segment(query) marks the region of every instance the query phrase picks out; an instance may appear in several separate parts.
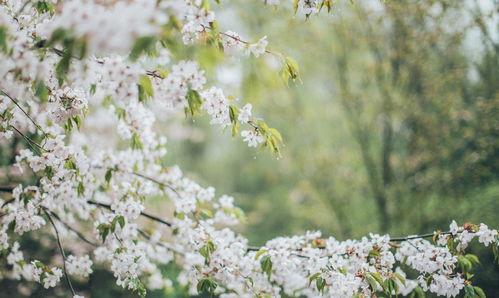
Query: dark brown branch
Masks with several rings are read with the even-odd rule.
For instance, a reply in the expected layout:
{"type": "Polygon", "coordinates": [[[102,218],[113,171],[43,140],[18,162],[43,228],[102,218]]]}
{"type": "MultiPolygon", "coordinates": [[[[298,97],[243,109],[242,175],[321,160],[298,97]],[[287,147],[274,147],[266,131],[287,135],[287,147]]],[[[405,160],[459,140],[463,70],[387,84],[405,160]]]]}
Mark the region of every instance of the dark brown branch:
{"type": "MultiPolygon", "coordinates": [[[[430,238],[434,236],[434,233],[428,233],[426,234],[417,235],[402,237],[396,237],[390,238],[389,242],[400,242],[417,239],[430,238]]],[[[142,211],[140,215],[170,227],[172,226],[172,224],[156,216],[143,212],[142,211]]],[[[97,202],[89,200],[87,200],[87,203],[105,208],[111,210],[111,206],[107,204],[97,202]]],[[[0,186],[0,191],[10,192],[15,188],[11,187],[4,187],[0,186]]],[[[247,250],[250,251],[256,251],[260,250],[260,247],[249,246],[247,250]]],[[[454,233],[447,231],[445,232],[440,232],[439,235],[449,235],[454,233]]],[[[14,198],[4,202],[2,207],[14,201],[14,198]]],[[[457,233],[461,233],[459,230],[457,233]]],[[[149,179],[153,179],[148,177],[147,177],[149,179]]]]}
{"type": "MultiPolygon", "coordinates": [[[[115,169],[109,168],[114,171],[126,174],[134,175],[136,176],[152,182],[161,186],[169,189],[175,193],[178,197],[179,198],[181,198],[180,194],[178,192],[174,187],[170,185],[157,180],[153,178],[137,172],[132,172],[116,169],[115,169]]],[[[94,168],[99,169],[105,169],[104,167],[98,166],[94,166],[94,168]]]]}
{"type": "MultiPolygon", "coordinates": [[[[432,233],[427,233],[429,234],[413,235],[415,236],[400,237],[390,238],[390,241],[393,242],[402,242],[410,240],[419,239],[430,238],[434,236],[436,234],[432,233]]],[[[439,235],[449,235],[453,234],[452,232],[448,231],[446,232],[440,232],[439,235]]],[[[459,231],[458,231],[457,233],[463,233],[459,231]]]]}
{"type": "MultiPolygon", "coordinates": [[[[173,226],[172,225],[171,223],[164,220],[160,218],[150,214],[143,212],[142,211],[140,215],[165,225],[169,227],[173,226]]],[[[87,203],[90,204],[98,206],[111,210],[111,206],[107,204],[97,202],[89,200],[87,200],[87,203]]]]}
{"type": "Polygon", "coordinates": [[[79,238],[88,244],[94,246],[94,247],[98,247],[99,245],[89,240],[80,232],[65,222],[61,220],[59,216],[55,213],[51,211],[49,212],[62,224],[68,229],[75,233],[79,238]]]}
{"type": "Polygon", "coordinates": [[[174,187],[170,185],[159,181],[155,179],[144,175],[136,172],[128,172],[122,171],[120,172],[131,174],[142,178],[167,188],[174,192],[179,198],[181,198],[180,194],[178,192],[174,187]]]}
{"type": "Polygon", "coordinates": [[[26,116],[35,126],[38,130],[39,129],[45,136],[46,134],[39,124],[37,124],[32,118],[20,105],[17,100],[12,97],[4,91],[2,90],[1,89],[0,93],[7,97],[23,112],[26,116]]]}
{"type": "MultiPolygon", "coordinates": [[[[14,126],[9,124],[12,129],[18,133],[21,137],[25,139],[25,140],[31,148],[35,151],[35,147],[32,146],[35,145],[38,149],[39,152],[41,150],[46,151],[43,147],[27,136],[25,135],[14,126]]],[[[4,120],[5,121],[6,119],[1,115],[0,114],[0,118],[4,120]]]]}
{"type": "Polygon", "coordinates": [[[66,278],[66,280],[74,297],[76,294],[74,289],[67,272],[66,267],[66,258],[64,250],[62,246],[57,228],[50,215],[44,207],[43,211],[49,220],[55,232],[57,243],[63,259],[63,266],[64,274],[66,278]]]}
{"type": "MultiPolygon", "coordinates": [[[[251,43],[247,41],[243,40],[238,37],[222,32],[219,32],[216,34],[221,35],[222,35],[230,38],[234,40],[242,43],[248,45],[252,44],[251,43]]],[[[203,31],[200,32],[206,32],[206,29],[208,29],[212,30],[212,28],[201,24],[202,28],[203,26],[203,31]]],[[[281,56],[269,50],[265,50],[266,53],[275,55],[279,56],[281,56]]]]}
{"type": "Polygon", "coordinates": [[[40,150],[45,151],[46,151],[43,147],[21,132],[15,127],[11,125],[12,128],[27,141],[28,145],[33,149],[35,149],[36,148],[32,146],[35,145],[39,152],[40,150]]]}
{"type": "MultiPolygon", "coordinates": [[[[184,253],[161,242],[156,243],[160,246],[161,246],[173,251],[178,254],[183,256],[185,255],[184,253]]],[[[146,232],[140,229],[137,229],[140,235],[142,235],[145,239],[149,240],[151,239],[150,235],[146,233],[146,232]]]]}
{"type": "Polygon", "coordinates": [[[27,6],[27,5],[31,3],[31,0],[27,0],[29,1],[26,1],[23,5],[13,17],[17,22],[18,20],[18,18],[27,6]]]}
{"type": "Polygon", "coordinates": [[[4,186],[0,186],[0,192],[2,192],[11,193],[15,187],[4,186]]]}

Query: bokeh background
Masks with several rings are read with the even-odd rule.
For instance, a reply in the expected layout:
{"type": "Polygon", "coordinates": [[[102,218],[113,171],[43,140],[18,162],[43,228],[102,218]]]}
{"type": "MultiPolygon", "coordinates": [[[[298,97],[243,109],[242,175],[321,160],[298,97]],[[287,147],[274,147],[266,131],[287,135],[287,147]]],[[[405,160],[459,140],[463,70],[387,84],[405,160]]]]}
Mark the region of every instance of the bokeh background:
{"type": "MultiPolygon", "coordinates": [[[[395,236],[432,232],[437,229],[446,230],[453,218],[460,224],[485,222],[492,228],[499,228],[499,5],[496,0],[353,1],[336,0],[331,14],[324,12],[317,16],[293,15],[292,1],[284,1],[279,8],[264,6],[262,1],[226,0],[218,10],[220,30],[234,30],[247,40],[256,41],[264,35],[268,36],[270,50],[293,57],[300,66],[301,82],[287,85],[281,78],[279,61],[272,55],[253,57],[226,57],[216,50],[201,46],[184,49],[171,46],[172,55],[181,58],[197,58],[207,71],[207,77],[231,95],[253,104],[253,111],[282,133],[284,140],[281,158],[248,147],[239,139],[231,140],[230,133],[210,125],[207,117],[186,118],[181,116],[157,128],[169,136],[169,152],[164,165],[178,164],[187,174],[202,184],[215,186],[218,194],[231,194],[246,214],[245,223],[235,228],[249,238],[252,245],[261,245],[273,237],[291,235],[311,230],[321,230],[324,235],[344,239],[375,233],[389,233],[395,236]]],[[[493,263],[491,250],[472,246],[472,251],[482,259],[474,280],[491,297],[499,297],[499,267],[493,263]]],[[[97,268],[90,281],[75,285],[93,297],[128,297],[114,283],[112,275],[97,268]]],[[[0,282],[0,297],[21,297],[17,283],[4,280],[0,282]]],[[[174,281],[175,289],[164,292],[151,292],[151,297],[181,297],[184,292],[174,281]]],[[[64,296],[61,292],[40,289],[31,294],[35,297],[64,296]]],[[[169,203],[163,198],[153,198],[149,204],[158,210],[167,209],[169,203]]],[[[166,267],[164,273],[174,280],[174,267],[166,267]]],[[[37,241],[32,241],[31,250],[40,253],[41,247],[37,241]]],[[[57,252],[53,251],[44,251],[48,256],[57,252]]]]}
{"type": "MultiPolygon", "coordinates": [[[[213,69],[215,53],[201,53],[210,76],[218,78],[233,95],[253,104],[255,114],[264,116],[269,124],[279,129],[284,138],[283,158],[277,159],[266,152],[258,153],[238,140],[230,141],[230,131],[224,133],[208,124],[206,119],[196,119],[178,140],[171,140],[169,158],[200,181],[216,187],[218,192],[231,194],[247,214],[247,223],[239,228],[254,245],[260,245],[270,238],[320,229],[324,235],[343,239],[363,236],[370,232],[406,235],[446,229],[453,218],[460,224],[483,222],[494,228],[499,228],[499,17],[497,1],[455,1],[437,0],[415,1],[369,1],[337,1],[331,15],[324,12],[317,16],[294,16],[288,0],[278,9],[267,8],[258,1],[225,1],[220,12],[223,16],[220,27],[237,31],[243,38],[255,40],[267,34],[270,49],[295,58],[299,63],[302,83],[286,85],[278,76],[279,63],[270,55],[254,59],[221,59],[222,64],[213,69]]],[[[499,269],[493,263],[489,250],[475,250],[483,262],[475,279],[491,297],[499,297],[499,269]]]]}

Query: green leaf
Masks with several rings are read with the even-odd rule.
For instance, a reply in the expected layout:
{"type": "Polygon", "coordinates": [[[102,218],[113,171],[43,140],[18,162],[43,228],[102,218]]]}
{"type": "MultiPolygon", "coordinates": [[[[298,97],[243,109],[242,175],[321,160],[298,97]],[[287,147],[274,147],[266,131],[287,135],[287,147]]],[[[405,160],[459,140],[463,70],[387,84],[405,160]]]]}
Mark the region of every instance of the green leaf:
{"type": "Polygon", "coordinates": [[[202,0],[201,7],[202,8],[206,10],[206,11],[210,10],[210,1],[208,0],[202,0]]]}
{"type": "Polygon", "coordinates": [[[233,104],[230,104],[229,107],[229,113],[230,119],[232,123],[236,123],[238,121],[239,109],[238,107],[233,104]]]}
{"type": "Polygon", "coordinates": [[[210,255],[208,249],[206,245],[202,246],[199,250],[199,253],[206,259],[208,259],[210,255]]]}
{"type": "Polygon", "coordinates": [[[125,224],[125,220],[124,216],[119,215],[114,217],[111,223],[111,231],[114,232],[116,227],[116,224],[119,223],[120,227],[123,228],[124,228],[125,224]]]}
{"type": "Polygon", "coordinates": [[[113,169],[108,169],[105,174],[105,179],[107,183],[109,183],[112,177],[113,173],[113,169]]]}
{"type": "Polygon", "coordinates": [[[286,65],[287,65],[290,77],[293,81],[299,79],[299,68],[298,63],[294,59],[290,57],[286,57],[285,59],[286,61],[286,65]]]}
{"type": "Polygon", "coordinates": [[[399,288],[398,285],[393,278],[389,278],[384,281],[384,289],[386,294],[390,296],[392,295],[392,292],[395,292],[395,294],[399,294],[398,293],[399,288]]]}
{"type": "Polygon", "coordinates": [[[232,209],[232,213],[240,220],[243,220],[245,216],[244,212],[241,208],[235,207],[232,209]]]}
{"type": "Polygon", "coordinates": [[[370,272],[370,275],[375,278],[375,279],[379,284],[380,286],[381,284],[382,288],[384,283],[382,278],[380,274],[372,272],[370,272]]]}
{"type": "Polygon", "coordinates": [[[394,272],[396,273],[393,273],[396,278],[400,280],[400,281],[405,287],[406,283],[406,280],[401,274],[394,272]]]}
{"type": "Polygon", "coordinates": [[[10,232],[14,231],[16,224],[16,220],[11,221],[8,225],[8,229],[10,232]]]}
{"type": "Polygon", "coordinates": [[[476,295],[478,295],[479,298],[486,298],[486,296],[483,290],[480,288],[476,286],[473,287],[473,288],[476,295]]]}
{"type": "Polygon", "coordinates": [[[323,293],[326,283],[325,279],[319,277],[319,278],[316,279],[316,286],[319,292],[323,293]]]}
{"type": "Polygon", "coordinates": [[[38,268],[42,268],[45,267],[45,264],[39,261],[34,261],[34,265],[38,268]]]}
{"type": "Polygon", "coordinates": [[[65,168],[71,170],[76,170],[77,168],[76,163],[71,160],[67,160],[65,164],[65,168]]]}
{"type": "Polygon", "coordinates": [[[126,115],[126,110],[123,108],[116,108],[115,112],[117,115],[118,119],[125,119],[126,115]]]}
{"type": "Polygon", "coordinates": [[[208,265],[210,261],[211,254],[215,251],[216,248],[214,243],[211,240],[209,241],[199,249],[199,253],[205,258],[205,264],[208,265]]]}
{"type": "MultiPolygon", "coordinates": [[[[9,253],[9,249],[5,248],[0,250],[0,254],[3,256],[7,256],[9,253]]],[[[18,263],[20,262],[19,260],[18,263]]],[[[21,263],[20,265],[22,266],[21,263]]]]}
{"type": "Polygon", "coordinates": [[[41,44],[42,47],[50,47],[57,43],[61,41],[65,38],[67,34],[66,30],[62,28],[58,28],[53,32],[52,33],[50,37],[45,43],[41,44]]]}
{"type": "Polygon", "coordinates": [[[127,285],[129,289],[131,289],[136,292],[140,297],[145,298],[145,297],[147,293],[146,289],[144,285],[139,279],[136,278],[134,279],[129,280],[127,285]]]}
{"type": "Polygon", "coordinates": [[[78,38],[80,39],[76,39],[74,43],[74,48],[73,52],[75,57],[79,59],[83,59],[86,55],[87,51],[87,43],[86,39],[82,38],[78,38]]]}
{"type": "Polygon", "coordinates": [[[272,263],[270,255],[266,255],[261,258],[260,263],[262,271],[268,275],[270,277],[272,273],[272,263]]]}
{"type": "Polygon", "coordinates": [[[97,226],[97,231],[98,229],[99,233],[103,240],[104,243],[108,235],[110,230],[110,225],[108,224],[102,223],[97,226]]]}
{"type": "Polygon", "coordinates": [[[475,296],[475,292],[474,287],[468,284],[469,285],[465,285],[465,298],[474,298],[475,296]]]}
{"type": "Polygon", "coordinates": [[[148,36],[144,37],[141,37],[135,40],[134,44],[130,53],[129,58],[133,61],[137,60],[143,53],[151,53],[154,49],[156,41],[156,38],[152,36],[148,36]]]}
{"type": "Polygon", "coordinates": [[[187,99],[190,113],[193,117],[200,109],[202,104],[202,102],[201,98],[199,94],[196,90],[189,89],[188,93],[187,94],[187,99]]]}
{"type": "Polygon", "coordinates": [[[48,94],[48,89],[45,84],[43,80],[38,80],[35,85],[35,96],[37,96],[40,100],[43,103],[47,102],[49,93],[48,94]]]}
{"type": "Polygon", "coordinates": [[[48,12],[52,15],[53,15],[55,11],[53,6],[52,4],[47,2],[48,1],[38,1],[36,4],[36,8],[37,12],[41,14],[42,13],[48,12]]]}
{"type": "Polygon", "coordinates": [[[137,133],[133,133],[131,139],[131,143],[130,145],[133,150],[138,150],[142,149],[142,143],[138,134],[137,133]]]}
{"type": "Polygon", "coordinates": [[[139,92],[139,101],[142,102],[146,101],[148,99],[153,97],[154,93],[153,87],[150,78],[146,75],[142,75],[139,80],[138,86],[139,92]]]}
{"type": "Polygon", "coordinates": [[[426,296],[424,292],[421,287],[417,286],[419,287],[413,288],[415,289],[411,292],[412,293],[410,294],[415,296],[415,298],[425,298],[426,296]]]}
{"type": "Polygon", "coordinates": [[[78,196],[82,197],[85,191],[85,187],[83,183],[81,182],[79,182],[77,188],[77,190],[78,196]]]}
{"type": "Polygon", "coordinates": [[[465,256],[471,263],[480,264],[480,262],[477,256],[473,254],[466,254],[465,256]]]}
{"type": "Polygon", "coordinates": [[[0,49],[3,53],[7,53],[8,51],[7,41],[7,37],[8,35],[7,30],[4,26],[0,26],[0,49]]]}
{"type": "Polygon", "coordinates": [[[66,51],[59,62],[56,67],[56,76],[58,80],[60,85],[62,85],[69,70],[71,57],[71,51],[66,51]]]}
{"type": "Polygon", "coordinates": [[[209,240],[206,245],[207,245],[208,249],[210,253],[210,254],[214,252],[216,249],[216,247],[213,241],[209,240]]]}
{"type": "Polygon", "coordinates": [[[321,273],[322,272],[318,272],[310,276],[309,281],[309,286],[311,285],[312,281],[318,278],[321,273]]]}
{"type": "Polygon", "coordinates": [[[82,123],[81,117],[78,115],[76,115],[72,117],[73,122],[75,123],[78,130],[80,130],[82,123]]]}
{"type": "Polygon", "coordinates": [[[267,249],[260,249],[255,255],[255,260],[257,259],[263,254],[269,250],[267,249]]]}
{"type": "Polygon", "coordinates": [[[298,5],[300,0],[294,0],[293,3],[294,14],[296,15],[299,5],[298,5]]]}
{"type": "Polygon", "coordinates": [[[239,122],[235,122],[232,126],[232,138],[234,138],[237,134],[239,131],[240,126],[239,122]]]}
{"type": "Polygon", "coordinates": [[[120,215],[119,217],[118,215],[118,223],[119,223],[121,228],[123,229],[125,226],[125,217],[120,215]]]}
{"type": "Polygon", "coordinates": [[[174,217],[182,220],[185,218],[185,214],[183,213],[179,213],[175,211],[174,212],[174,217]]]}
{"type": "Polygon", "coordinates": [[[52,179],[54,175],[54,171],[52,167],[51,166],[47,166],[46,168],[45,166],[44,172],[47,177],[47,178],[52,179]]]}
{"type": "Polygon", "coordinates": [[[379,256],[380,254],[380,252],[378,250],[374,249],[372,250],[370,250],[368,254],[368,255],[370,258],[379,256]]]}
{"type": "Polygon", "coordinates": [[[472,269],[473,265],[471,261],[463,256],[458,256],[458,261],[459,267],[460,267],[462,272],[465,274],[472,269]]]}
{"type": "Polygon", "coordinates": [[[372,290],[373,293],[376,292],[378,286],[376,285],[378,285],[376,281],[372,276],[368,275],[366,275],[365,278],[370,286],[372,290]]]}
{"type": "Polygon", "coordinates": [[[197,290],[199,294],[204,295],[212,295],[217,287],[218,286],[216,282],[210,279],[206,278],[200,280],[197,285],[197,290]]]}
{"type": "Polygon", "coordinates": [[[457,254],[458,254],[456,247],[456,244],[453,238],[451,237],[450,236],[447,240],[447,246],[452,254],[456,255],[457,254]]]}
{"type": "Polygon", "coordinates": [[[273,128],[269,128],[268,131],[269,132],[274,136],[281,142],[283,142],[283,139],[280,133],[277,129],[273,128]]]}

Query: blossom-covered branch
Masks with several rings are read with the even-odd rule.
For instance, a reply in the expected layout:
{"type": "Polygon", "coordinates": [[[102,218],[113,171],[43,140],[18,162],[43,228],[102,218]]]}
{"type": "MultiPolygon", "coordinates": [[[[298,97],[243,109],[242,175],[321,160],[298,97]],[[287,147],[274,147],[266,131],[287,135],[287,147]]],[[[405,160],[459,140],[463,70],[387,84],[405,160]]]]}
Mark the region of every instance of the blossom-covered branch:
{"type": "MultiPolygon", "coordinates": [[[[18,138],[26,141],[23,146],[12,146],[15,157],[8,170],[19,174],[13,187],[0,187],[0,191],[10,193],[0,203],[0,250],[7,257],[1,273],[7,278],[39,283],[46,288],[56,287],[63,273],[74,298],[79,291],[71,282],[71,277],[88,278],[96,264],[111,271],[119,286],[145,296],[147,291],[169,287],[172,283],[162,272],[161,267],[170,264],[178,269],[178,282],[186,287],[190,294],[215,294],[225,297],[331,296],[336,297],[409,294],[427,291],[446,296],[455,296],[462,292],[480,295],[480,288],[472,284],[476,256],[466,253],[466,247],[474,239],[498,252],[497,231],[483,224],[459,226],[453,222],[448,232],[429,234],[399,238],[372,234],[362,239],[339,241],[332,237],[322,238],[320,232],[309,232],[304,235],[271,239],[262,248],[249,247],[247,239],[230,228],[245,218],[242,210],[234,205],[234,198],[226,195],[217,196],[214,187],[204,187],[183,174],[179,166],[163,164],[168,147],[167,136],[158,126],[182,113],[190,118],[205,113],[211,123],[231,132],[233,137],[241,136],[248,145],[280,155],[281,134],[262,119],[253,115],[253,106],[226,95],[222,89],[208,85],[204,70],[194,60],[179,60],[169,52],[174,47],[214,48],[229,56],[244,54],[258,57],[268,51],[265,37],[254,43],[245,41],[235,32],[218,32],[216,18],[208,0],[135,1],[19,1],[7,0],[0,3],[0,138],[7,147],[18,138]],[[36,260],[21,243],[23,235],[33,236],[51,229],[55,231],[52,244],[57,243],[63,259],[62,269],[50,264],[51,258],[36,260]],[[165,207],[150,213],[146,209],[149,198],[162,198],[165,207]],[[63,249],[62,244],[70,241],[88,243],[81,250],[63,249]],[[410,275],[400,268],[412,268],[410,275]]],[[[283,65],[283,80],[299,80],[298,65],[293,59],[279,54],[283,65]]],[[[294,1],[308,14],[317,1],[294,1]]],[[[275,5],[280,1],[266,1],[275,5]]]]}

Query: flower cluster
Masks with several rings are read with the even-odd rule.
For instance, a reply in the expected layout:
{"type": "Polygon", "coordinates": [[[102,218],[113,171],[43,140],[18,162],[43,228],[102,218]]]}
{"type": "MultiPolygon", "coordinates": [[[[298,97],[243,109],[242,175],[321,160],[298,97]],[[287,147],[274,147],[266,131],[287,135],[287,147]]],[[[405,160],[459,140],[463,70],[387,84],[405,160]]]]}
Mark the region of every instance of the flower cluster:
{"type": "Polygon", "coordinates": [[[140,37],[154,35],[159,33],[159,26],[167,21],[167,15],[156,8],[156,3],[146,0],[134,1],[127,3],[120,1],[102,1],[107,2],[104,6],[97,1],[88,1],[82,2],[78,0],[72,0],[70,1],[65,1],[63,5],[58,5],[58,15],[49,22],[44,22],[39,26],[38,35],[44,38],[49,37],[54,31],[62,29],[68,30],[78,37],[82,37],[86,39],[89,52],[95,54],[118,53],[126,53],[131,47],[136,39],[140,37]]]}
{"type": "Polygon", "coordinates": [[[77,257],[73,255],[68,256],[68,257],[66,261],[66,269],[68,274],[76,275],[84,277],[86,277],[94,271],[91,268],[93,262],[90,259],[89,255],[86,255],[82,257],[77,257]]]}

